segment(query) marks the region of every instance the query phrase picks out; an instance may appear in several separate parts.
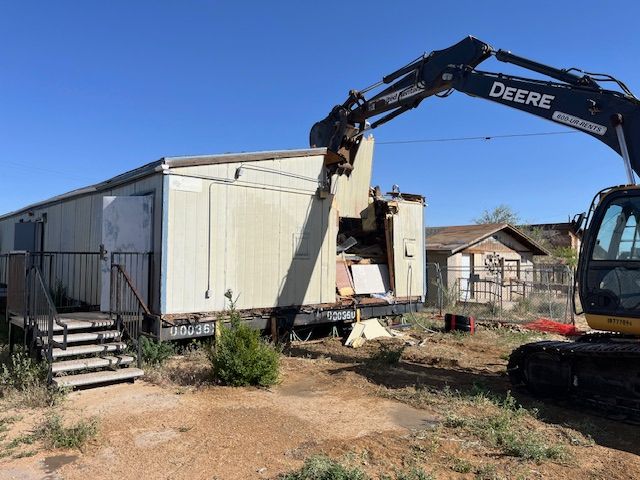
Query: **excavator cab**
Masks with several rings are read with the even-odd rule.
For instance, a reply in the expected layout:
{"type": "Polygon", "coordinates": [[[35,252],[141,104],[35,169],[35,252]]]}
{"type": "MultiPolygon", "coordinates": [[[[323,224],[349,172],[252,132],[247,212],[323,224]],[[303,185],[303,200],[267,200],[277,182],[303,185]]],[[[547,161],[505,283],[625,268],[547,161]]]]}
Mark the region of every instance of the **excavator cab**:
{"type": "Polygon", "coordinates": [[[599,193],[594,199],[590,223],[584,236],[578,272],[578,280],[580,300],[589,326],[596,329],[620,332],[630,334],[640,334],[640,188],[635,186],[613,187],[599,193]]]}

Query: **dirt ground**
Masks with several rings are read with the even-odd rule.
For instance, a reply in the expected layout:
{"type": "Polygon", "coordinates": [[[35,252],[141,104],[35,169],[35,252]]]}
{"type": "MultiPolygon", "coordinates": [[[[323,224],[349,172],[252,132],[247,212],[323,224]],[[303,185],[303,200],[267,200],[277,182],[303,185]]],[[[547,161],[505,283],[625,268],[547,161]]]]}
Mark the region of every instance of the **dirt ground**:
{"type": "MultiPolygon", "coordinates": [[[[97,418],[100,433],[82,450],[41,450],[27,459],[8,456],[0,460],[0,479],[84,479],[88,478],[155,479],[275,479],[281,473],[297,469],[312,455],[323,454],[366,470],[374,479],[408,466],[419,466],[438,479],[467,478],[640,479],[640,427],[619,423],[567,405],[543,405],[520,392],[514,396],[527,408],[540,408],[539,419],[528,420],[530,428],[560,442],[567,453],[561,460],[532,461],[508,455],[463,431],[446,426],[448,396],[435,396],[437,401],[416,401],[416,391],[469,392],[479,388],[497,395],[506,395],[510,387],[504,373],[508,354],[515,345],[536,339],[536,335],[506,329],[482,329],[473,337],[429,332],[413,332],[411,336],[387,341],[395,347],[405,346],[400,363],[385,365],[370,361],[384,342],[370,341],[358,350],[343,346],[338,339],[294,345],[283,354],[281,382],[271,389],[221,387],[209,383],[204,356],[196,354],[172,359],[161,371],[152,372],[145,381],[74,392],[56,410],[68,421],[97,418]]],[[[28,431],[45,416],[46,410],[4,409],[2,415],[20,415],[22,419],[9,427],[6,442],[28,431]]],[[[466,415],[473,414],[476,407],[470,403],[463,406],[466,415]]],[[[477,416],[491,412],[478,407],[477,416]]]]}

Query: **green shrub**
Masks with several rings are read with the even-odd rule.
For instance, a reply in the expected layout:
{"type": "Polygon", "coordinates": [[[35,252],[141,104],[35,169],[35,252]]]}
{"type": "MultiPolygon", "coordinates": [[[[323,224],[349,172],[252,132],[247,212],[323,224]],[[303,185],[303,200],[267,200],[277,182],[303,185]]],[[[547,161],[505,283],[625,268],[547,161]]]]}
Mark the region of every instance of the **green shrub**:
{"type": "Polygon", "coordinates": [[[66,389],[47,385],[47,366],[45,362],[36,362],[23,351],[19,350],[11,355],[4,358],[0,367],[0,398],[17,407],[35,408],[52,406],[59,403],[67,393],[66,389]]]}
{"type": "Polygon", "coordinates": [[[229,327],[222,325],[210,357],[215,377],[224,384],[234,386],[244,386],[248,385],[269,386],[277,382],[279,374],[279,352],[271,345],[262,340],[259,331],[252,328],[241,321],[238,314],[231,310],[231,323],[229,327]]]}
{"type": "Polygon", "coordinates": [[[168,359],[175,354],[175,347],[172,343],[157,341],[144,336],[140,336],[139,341],[141,344],[142,359],[145,364],[156,366],[160,366],[168,359]]]}
{"type": "Polygon", "coordinates": [[[364,472],[357,468],[348,468],[324,456],[315,456],[306,460],[302,468],[297,471],[279,476],[280,480],[367,480],[368,478],[364,472]]]}
{"type": "Polygon", "coordinates": [[[24,352],[18,351],[10,356],[5,363],[0,366],[0,390],[14,389],[23,391],[36,386],[40,386],[46,384],[47,372],[47,368],[43,361],[39,363],[35,361],[24,352]]]}

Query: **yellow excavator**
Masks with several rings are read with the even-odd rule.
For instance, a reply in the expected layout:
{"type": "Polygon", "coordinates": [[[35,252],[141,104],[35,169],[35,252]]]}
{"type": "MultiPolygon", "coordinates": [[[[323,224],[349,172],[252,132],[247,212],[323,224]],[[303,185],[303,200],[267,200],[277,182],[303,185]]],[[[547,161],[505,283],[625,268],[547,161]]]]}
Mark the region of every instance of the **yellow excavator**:
{"type": "Polygon", "coordinates": [[[579,337],[574,341],[543,341],[523,345],[511,353],[507,372],[514,385],[524,387],[541,396],[570,397],[625,416],[640,417],[640,187],[635,185],[634,173],[640,175],[640,102],[622,82],[609,75],[586,72],[576,68],[558,69],[492,47],[473,37],[468,37],[448,48],[425,54],[365,89],[350,91],[346,101],[334,107],[326,118],[314,124],[310,132],[310,146],[325,147],[342,157],[342,166],[347,170],[354,168],[355,153],[365,132],[378,126],[417,106],[428,96],[446,97],[456,91],[512,107],[583,132],[605,143],[621,155],[628,180],[628,185],[607,188],[597,193],[587,214],[578,216],[577,226],[585,228],[576,275],[580,304],[589,326],[597,331],[579,337]],[[491,57],[550,78],[534,79],[477,70],[478,65],[491,57]],[[612,89],[602,88],[607,83],[612,89]]]}

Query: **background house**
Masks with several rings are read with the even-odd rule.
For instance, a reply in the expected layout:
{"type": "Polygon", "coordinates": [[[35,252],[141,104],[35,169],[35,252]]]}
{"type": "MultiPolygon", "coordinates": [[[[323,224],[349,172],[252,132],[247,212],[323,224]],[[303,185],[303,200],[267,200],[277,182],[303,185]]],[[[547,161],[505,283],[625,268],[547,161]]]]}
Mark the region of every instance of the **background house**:
{"type": "Polygon", "coordinates": [[[516,227],[505,223],[436,227],[425,228],[429,293],[428,300],[436,303],[443,290],[460,301],[489,302],[498,298],[513,302],[526,294],[527,285],[531,285],[534,280],[534,256],[549,255],[548,251],[516,227]]]}
{"type": "Polygon", "coordinates": [[[528,230],[536,231],[537,236],[545,240],[552,249],[562,248],[570,248],[577,252],[580,250],[583,230],[578,229],[575,223],[568,222],[562,223],[551,223],[526,225],[528,230]]]}

